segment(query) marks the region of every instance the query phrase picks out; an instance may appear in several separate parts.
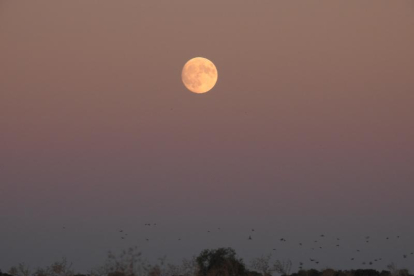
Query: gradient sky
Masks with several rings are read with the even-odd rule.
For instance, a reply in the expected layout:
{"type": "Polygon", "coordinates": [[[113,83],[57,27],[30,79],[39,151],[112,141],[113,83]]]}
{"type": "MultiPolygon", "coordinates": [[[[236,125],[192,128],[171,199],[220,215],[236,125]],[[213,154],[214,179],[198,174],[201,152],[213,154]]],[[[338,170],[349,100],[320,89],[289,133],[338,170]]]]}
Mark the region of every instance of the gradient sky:
{"type": "Polygon", "coordinates": [[[414,0],[327,1],[183,1],[53,1],[0,1],[0,268],[5,270],[21,261],[34,267],[47,265],[63,256],[74,262],[74,268],[83,271],[103,263],[107,250],[118,250],[137,244],[149,258],[166,254],[172,262],[196,254],[202,249],[232,245],[245,260],[273,251],[279,259],[308,260],[308,256],[319,258],[323,267],[353,268],[362,266],[347,259],[361,242],[365,247],[360,259],[369,260],[377,255],[385,260],[375,266],[381,270],[391,261],[414,270],[413,260],[401,260],[401,254],[414,251],[414,167],[414,0]],[[198,55],[215,62],[219,75],[216,87],[206,94],[197,95],[186,90],[181,80],[181,70],[186,61],[198,55]],[[294,242],[281,245],[277,239],[312,241],[323,232],[329,239],[338,236],[345,241],[343,250],[314,252],[299,250],[294,242]],[[119,228],[129,233],[127,240],[120,241],[119,228]],[[366,235],[372,236],[371,248],[362,243],[366,235]],[[253,241],[246,240],[252,227],[256,229],[253,241]],[[158,223],[154,230],[144,227],[144,223],[158,223]],[[402,239],[385,243],[386,235],[402,239]]]}

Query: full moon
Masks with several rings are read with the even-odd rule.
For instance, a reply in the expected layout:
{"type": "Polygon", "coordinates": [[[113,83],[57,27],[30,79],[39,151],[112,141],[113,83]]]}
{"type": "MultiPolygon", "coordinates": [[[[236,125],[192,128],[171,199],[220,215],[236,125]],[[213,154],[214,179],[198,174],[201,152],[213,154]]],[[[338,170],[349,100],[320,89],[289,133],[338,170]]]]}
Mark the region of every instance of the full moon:
{"type": "Polygon", "coordinates": [[[182,72],[182,80],[187,89],[195,93],[203,93],[207,92],[212,89],[215,85],[217,81],[218,75],[217,70],[214,64],[209,60],[205,58],[201,57],[197,57],[189,60],[184,66],[182,72]]]}

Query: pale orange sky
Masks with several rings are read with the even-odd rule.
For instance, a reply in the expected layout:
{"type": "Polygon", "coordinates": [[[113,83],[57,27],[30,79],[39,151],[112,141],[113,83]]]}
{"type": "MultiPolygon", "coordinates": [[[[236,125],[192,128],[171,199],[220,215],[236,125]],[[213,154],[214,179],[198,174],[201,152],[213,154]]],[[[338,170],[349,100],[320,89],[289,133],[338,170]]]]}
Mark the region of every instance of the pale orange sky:
{"type": "MultiPolygon", "coordinates": [[[[129,219],[162,221],[170,231],[181,231],[177,224],[227,224],[229,229],[250,228],[251,223],[263,228],[302,235],[304,230],[319,232],[324,226],[341,232],[346,224],[348,233],[376,231],[380,234],[414,231],[414,224],[408,220],[414,208],[412,197],[414,193],[414,5],[412,0],[330,1],[91,1],[0,1],[0,217],[9,226],[0,230],[0,235],[14,236],[4,244],[10,254],[4,258],[5,267],[23,261],[37,263],[48,262],[58,249],[86,269],[110,248],[123,247],[106,232],[89,239],[95,229],[109,229],[115,224],[136,225],[129,219]],[[213,61],[218,69],[219,79],[215,88],[206,94],[196,95],[186,90],[181,81],[181,70],[186,61],[197,56],[203,56],[213,61]],[[62,223],[85,226],[76,235],[45,242],[36,254],[36,244],[46,238],[41,234],[62,223]],[[76,259],[76,251],[93,247],[97,253],[87,263],[76,259]],[[30,225],[31,233],[24,231],[30,225]]],[[[244,241],[235,245],[245,256],[262,251],[265,241],[252,249],[244,241]]],[[[206,245],[201,241],[178,251],[195,253],[206,245]]],[[[163,248],[167,254],[176,248],[167,242],[163,248]]],[[[405,243],[414,246],[412,238],[405,243]]],[[[143,248],[154,254],[153,248],[143,248]]]]}

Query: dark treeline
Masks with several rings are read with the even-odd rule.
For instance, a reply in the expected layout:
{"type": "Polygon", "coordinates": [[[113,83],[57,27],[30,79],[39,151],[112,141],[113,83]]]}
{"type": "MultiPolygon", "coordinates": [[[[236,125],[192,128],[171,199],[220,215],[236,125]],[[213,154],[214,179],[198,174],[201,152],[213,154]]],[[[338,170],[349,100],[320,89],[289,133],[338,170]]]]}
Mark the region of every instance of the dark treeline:
{"type": "Polygon", "coordinates": [[[303,268],[303,263],[298,264],[299,268],[297,272],[292,272],[292,262],[289,260],[285,261],[277,260],[271,261],[270,255],[260,257],[252,260],[247,266],[242,259],[237,257],[235,250],[231,248],[220,248],[211,250],[207,249],[202,251],[198,256],[194,256],[190,259],[184,259],[180,265],[167,263],[165,257],[161,258],[154,264],[149,263],[135,247],[123,251],[118,255],[109,252],[108,257],[103,265],[97,268],[91,270],[84,274],[75,273],[71,267],[72,265],[64,259],[44,268],[38,268],[32,272],[23,262],[11,268],[4,274],[0,269],[0,276],[273,276],[277,275],[286,276],[414,276],[406,269],[399,269],[392,263],[387,266],[387,270],[379,271],[372,269],[336,270],[330,268],[319,270],[307,268],[303,268]]]}
{"type": "Polygon", "coordinates": [[[311,270],[301,270],[297,273],[293,273],[289,276],[413,276],[408,271],[404,269],[400,270],[397,272],[393,272],[386,270],[379,271],[372,269],[368,269],[346,270],[338,270],[338,271],[331,269],[326,269],[322,271],[320,271],[313,269],[309,269],[311,270]]]}

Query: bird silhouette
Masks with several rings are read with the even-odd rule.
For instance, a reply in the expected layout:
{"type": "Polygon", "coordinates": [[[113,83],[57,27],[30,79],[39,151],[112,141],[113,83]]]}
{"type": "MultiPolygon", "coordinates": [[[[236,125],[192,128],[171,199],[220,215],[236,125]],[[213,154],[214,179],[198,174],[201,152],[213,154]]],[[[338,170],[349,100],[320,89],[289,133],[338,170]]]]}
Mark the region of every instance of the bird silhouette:
{"type": "Polygon", "coordinates": [[[248,240],[252,240],[252,238],[249,234],[248,240]]]}

